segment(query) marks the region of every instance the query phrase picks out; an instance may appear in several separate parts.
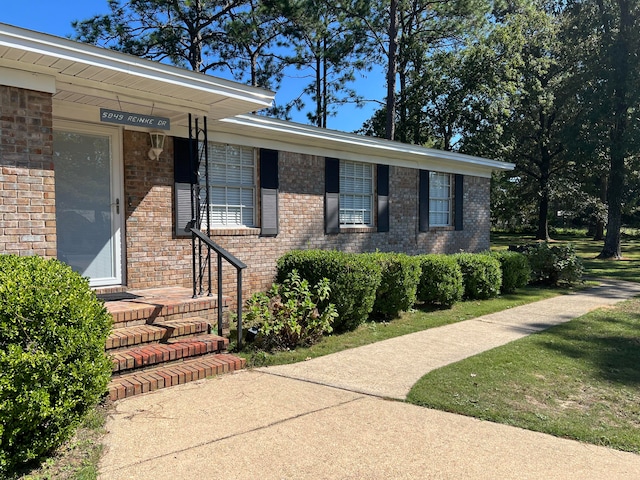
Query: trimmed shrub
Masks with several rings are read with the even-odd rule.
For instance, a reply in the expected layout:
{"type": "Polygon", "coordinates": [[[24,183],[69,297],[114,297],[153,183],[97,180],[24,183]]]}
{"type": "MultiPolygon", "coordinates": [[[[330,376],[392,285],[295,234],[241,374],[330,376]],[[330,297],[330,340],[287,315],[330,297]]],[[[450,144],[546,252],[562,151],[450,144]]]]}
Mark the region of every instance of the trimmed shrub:
{"type": "Polygon", "coordinates": [[[311,291],[308,280],[301,279],[297,271],[293,270],[287,277],[282,285],[276,284],[266,293],[256,293],[247,301],[247,324],[257,328],[256,345],[261,348],[269,351],[293,349],[298,346],[310,346],[319,341],[324,334],[332,332],[332,323],[337,315],[334,304],[330,304],[325,308],[321,310],[317,308],[317,304],[327,299],[330,293],[329,281],[324,277],[311,291]]]}
{"type": "Polygon", "coordinates": [[[532,271],[531,279],[532,283],[539,283],[549,285],[570,285],[581,281],[584,270],[581,259],[576,254],[574,244],[555,245],[551,246],[546,242],[542,242],[533,245],[529,245],[521,249],[527,257],[532,271]]]}
{"type": "Polygon", "coordinates": [[[420,263],[419,258],[397,253],[376,253],[371,255],[381,267],[382,272],[380,285],[376,292],[376,297],[371,317],[385,319],[398,317],[400,312],[409,310],[415,304],[418,284],[420,279],[420,263]]]}
{"type": "Polygon", "coordinates": [[[526,286],[529,282],[531,277],[531,270],[527,256],[521,253],[510,251],[495,251],[490,254],[500,262],[502,273],[502,282],[501,293],[513,293],[519,288],[526,286]]]}
{"type": "Polygon", "coordinates": [[[461,268],[463,278],[464,290],[464,298],[471,300],[480,299],[487,299],[495,297],[499,294],[502,283],[502,274],[499,261],[488,254],[458,253],[453,256],[461,268]]]}
{"type": "Polygon", "coordinates": [[[461,300],[464,290],[462,272],[459,265],[453,256],[441,254],[428,254],[418,256],[421,268],[421,275],[417,293],[418,300],[432,305],[436,305],[444,307],[450,307],[456,302],[461,300]]]}
{"type": "Polygon", "coordinates": [[[111,363],[105,354],[105,341],[111,329],[111,317],[89,286],[88,281],[57,260],[46,260],[39,257],[21,257],[0,255],[0,477],[46,454],[60,445],[72,435],[87,410],[97,403],[104,393],[111,374],[111,363]]]}
{"type": "Polygon", "coordinates": [[[324,307],[329,303],[334,303],[338,316],[334,323],[334,331],[341,332],[353,330],[366,321],[374,305],[376,292],[381,280],[381,266],[369,255],[353,254],[336,251],[318,250],[290,251],[280,258],[277,263],[276,283],[283,283],[289,273],[295,269],[299,272],[300,276],[315,285],[323,278],[328,278],[330,282],[331,292],[328,299],[319,306],[324,307]]]}

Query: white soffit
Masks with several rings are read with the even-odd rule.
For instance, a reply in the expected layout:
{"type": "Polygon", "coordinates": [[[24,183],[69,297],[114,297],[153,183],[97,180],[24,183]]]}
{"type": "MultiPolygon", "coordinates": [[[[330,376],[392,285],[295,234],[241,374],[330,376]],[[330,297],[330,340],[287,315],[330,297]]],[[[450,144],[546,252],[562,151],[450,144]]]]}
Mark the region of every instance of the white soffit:
{"type": "Polygon", "coordinates": [[[55,78],[54,100],[117,110],[131,109],[137,113],[167,116],[176,121],[183,123],[189,113],[207,116],[212,119],[217,119],[258,110],[271,106],[275,93],[261,89],[120,53],[115,51],[0,23],[0,67],[20,71],[24,74],[43,75],[55,78]]]}
{"type": "Polygon", "coordinates": [[[333,157],[349,160],[379,163],[415,168],[490,177],[492,171],[513,170],[515,164],[439,150],[382,139],[331,130],[254,115],[241,115],[223,119],[210,126],[209,140],[234,143],[312,155],[333,157]]]}

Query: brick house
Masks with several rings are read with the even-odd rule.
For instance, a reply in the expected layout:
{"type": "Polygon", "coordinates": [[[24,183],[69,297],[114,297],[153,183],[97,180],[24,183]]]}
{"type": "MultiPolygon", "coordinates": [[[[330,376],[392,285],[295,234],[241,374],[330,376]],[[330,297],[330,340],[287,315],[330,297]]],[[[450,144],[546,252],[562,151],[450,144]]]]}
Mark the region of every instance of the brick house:
{"type": "MultiPolygon", "coordinates": [[[[61,258],[90,279],[93,286],[138,289],[172,285],[189,287],[192,283],[192,243],[184,228],[190,217],[191,184],[204,181],[204,167],[199,181],[192,172],[193,121],[199,120],[200,130],[206,130],[206,148],[208,159],[209,223],[211,239],[246,264],[244,292],[267,288],[272,280],[276,258],[292,249],[317,248],[353,251],[395,251],[407,253],[477,251],[489,248],[489,199],[491,171],[514,168],[511,164],[302,125],[249,114],[272,104],[274,93],[64,39],[0,24],[0,252],[61,258]],[[151,151],[151,132],[166,136],[161,150],[151,151]]],[[[233,277],[224,275],[233,291],[233,277]]]]}

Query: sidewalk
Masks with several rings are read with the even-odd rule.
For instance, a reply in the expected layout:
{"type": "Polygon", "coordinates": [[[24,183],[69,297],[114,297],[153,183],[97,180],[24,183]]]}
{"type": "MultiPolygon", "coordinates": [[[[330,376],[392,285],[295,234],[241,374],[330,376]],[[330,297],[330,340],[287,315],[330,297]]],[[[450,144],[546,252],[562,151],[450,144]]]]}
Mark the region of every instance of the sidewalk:
{"type": "Polygon", "coordinates": [[[331,479],[605,479],[640,478],[640,456],[433,410],[386,399],[402,399],[417,380],[428,371],[570,319],[597,308],[640,294],[640,284],[607,281],[597,288],[547,300],[471,320],[421,332],[297,364],[243,372],[179,386],[117,402],[107,424],[106,449],[101,465],[101,479],[331,479]]]}

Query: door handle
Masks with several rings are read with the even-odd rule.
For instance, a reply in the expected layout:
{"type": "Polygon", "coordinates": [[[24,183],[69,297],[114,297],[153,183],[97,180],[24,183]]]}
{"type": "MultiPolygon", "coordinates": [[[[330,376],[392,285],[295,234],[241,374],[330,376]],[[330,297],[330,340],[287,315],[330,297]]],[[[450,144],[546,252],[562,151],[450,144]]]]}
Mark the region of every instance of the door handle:
{"type": "Polygon", "coordinates": [[[112,203],[111,206],[115,206],[116,208],[116,214],[119,214],[120,206],[119,198],[118,197],[115,201],[115,203],[112,203]]]}

